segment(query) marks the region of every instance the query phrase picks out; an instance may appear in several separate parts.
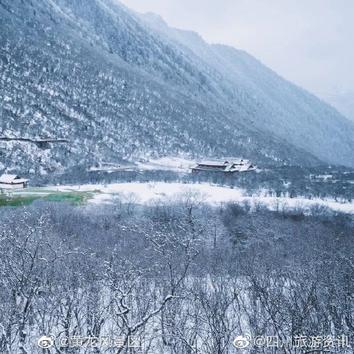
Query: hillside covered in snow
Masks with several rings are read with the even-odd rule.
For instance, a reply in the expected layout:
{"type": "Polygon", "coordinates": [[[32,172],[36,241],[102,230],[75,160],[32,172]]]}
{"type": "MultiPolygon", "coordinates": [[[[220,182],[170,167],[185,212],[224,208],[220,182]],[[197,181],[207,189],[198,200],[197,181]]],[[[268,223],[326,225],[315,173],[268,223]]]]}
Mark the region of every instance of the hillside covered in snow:
{"type": "Polygon", "coordinates": [[[118,3],[110,0],[0,0],[0,137],[40,139],[47,138],[68,140],[63,144],[50,143],[50,148],[22,141],[0,141],[0,169],[16,170],[26,174],[60,172],[75,166],[92,166],[103,161],[113,163],[168,155],[198,157],[243,156],[259,164],[276,164],[309,165],[328,163],[354,166],[354,125],[329,106],[312,95],[284,80],[243,51],[220,45],[209,45],[195,33],[172,29],[156,16],[136,14],[118,3]]]}

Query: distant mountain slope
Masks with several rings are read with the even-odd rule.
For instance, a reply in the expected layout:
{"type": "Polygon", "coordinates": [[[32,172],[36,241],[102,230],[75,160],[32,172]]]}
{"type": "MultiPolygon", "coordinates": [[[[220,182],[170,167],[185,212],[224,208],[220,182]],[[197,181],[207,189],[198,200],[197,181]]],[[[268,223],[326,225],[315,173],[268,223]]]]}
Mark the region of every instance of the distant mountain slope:
{"type": "Polygon", "coordinates": [[[0,0],[0,136],[30,138],[52,137],[69,139],[69,144],[52,144],[52,148],[45,150],[36,145],[22,142],[0,142],[0,170],[5,167],[39,173],[58,171],[77,165],[89,165],[101,161],[117,161],[168,154],[184,154],[195,156],[241,155],[261,163],[315,164],[324,161],[354,165],[353,148],[354,127],[337,113],[315,98],[281,79],[252,58],[247,60],[248,69],[236,55],[236,50],[219,46],[210,46],[200,41],[210,57],[205,56],[192,45],[159,32],[125,7],[107,0],[0,0]],[[225,64],[217,65],[219,56],[223,58],[225,64]],[[257,70],[262,78],[261,83],[257,81],[257,70]],[[308,142],[310,134],[313,142],[308,142]],[[285,85],[279,90],[278,85],[285,85]]]}
{"type": "MultiPolygon", "coordinates": [[[[173,44],[188,50],[200,60],[216,70],[223,75],[224,80],[228,80],[243,93],[247,95],[249,107],[256,108],[250,121],[263,130],[268,130],[285,139],[296,146],[300,146],[325,161],[335,162],[353,166],[354,160],[354,125],[330,106],[313,95],[285,80],[251,56],[245,52],[225,45],[209,45],[195,32],[180,30],[169,27],[160,17],[154,14],[148,13],[139,16],[149,27],[158,33],[168,37],[173,44]]],[[[234,104],[238,105],[241,103],[235,100],[234,104]]]]}

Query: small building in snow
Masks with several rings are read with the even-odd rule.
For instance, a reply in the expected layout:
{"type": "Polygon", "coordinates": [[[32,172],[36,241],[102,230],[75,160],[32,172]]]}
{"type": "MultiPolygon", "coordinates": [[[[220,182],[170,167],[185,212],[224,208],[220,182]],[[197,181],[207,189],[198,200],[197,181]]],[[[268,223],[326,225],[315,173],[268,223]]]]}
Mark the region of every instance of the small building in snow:
{"type": "Polygon", "coordinates": [[[19,188],[26,188],[27,186],[28,180],[26,179],[20,178],[19,176],[11,174],[4,174],[0,176],[0,189],[2,188],[6,189],[19,188]]]}
{"type": "Polygon", "coordinates": [[[192,167],[192,172],[196,173],[197,172],[201,171],[220,172],[229,173],[242,172],[246,172],[255,170],[257,168],[252,164],[251,164],[249,160],[239,159],[232,159],[234,160],[211,161],[205,161],[199,162],[196,166],[192,167]]]}

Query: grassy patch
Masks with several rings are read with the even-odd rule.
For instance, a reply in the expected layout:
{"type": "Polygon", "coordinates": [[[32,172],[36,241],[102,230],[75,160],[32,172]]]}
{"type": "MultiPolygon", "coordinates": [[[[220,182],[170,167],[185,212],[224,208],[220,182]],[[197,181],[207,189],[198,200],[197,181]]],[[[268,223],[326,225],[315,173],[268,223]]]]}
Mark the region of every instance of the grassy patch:
{"type": "Polygon", "coordinates": [[[31,204],[36,200],[42,200],[54,202],[67,202],[74,205],[81,205],[87,202],[91,198],[93,197],[93,193],[87,192],[69,191],[65,192],[53,191],[49,191],[46,193],[36,193],[32,191],[29,193],[23,192],[23,195],[21,192],[17,192],[6,194],[0,194],[0,207],[8,206],[13,207],[17,207],[31,204]]]}
{"type": "Polygon", "coordinates": [[[15,207],[27,205],[31,204],[34,200],[38,199],[37,197],[33,196],[12,196],[0,195],[0,207],[7,206],[15,207]]]}
{"type": "Polygon", "coordinates": [[[79,205],[84,204],[89,199],[93,197],[93,193],[85,192],[60,192],[56,193],[50,194],[42,198],[48,201],[59,202],[68,202],[72,204],[79,205]]]}

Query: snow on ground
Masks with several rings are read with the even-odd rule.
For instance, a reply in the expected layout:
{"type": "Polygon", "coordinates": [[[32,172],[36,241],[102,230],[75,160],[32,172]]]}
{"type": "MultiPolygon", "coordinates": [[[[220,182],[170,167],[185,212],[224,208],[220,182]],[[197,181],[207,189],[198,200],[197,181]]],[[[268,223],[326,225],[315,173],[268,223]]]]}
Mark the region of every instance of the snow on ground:
{"type": "Polygon", "coordinates": [[[46,187],[51,190],[66,191],[81,191],[94,192],[94,196],[89,203],[112,203],[115,198],[127,203],[148,204],[152,204],[157,201],[181,201],[192,198],[196,201],[207,203],[213,205],[219,205],[220,203],[235,202],[241,203],[248,202],[252,208],[260,205],[264,206],[271,210],[296,209],[301,209],[306,210],[315,206],[320,206],[329,208],[336,211],[354,214],[354,203],[344,202],[340,202],[333,200],[311,199],[307,199],[303,197],[292,198],[286,197],[272,197],[261,195],[247,196],[243,189],[225,187],[204,183],[199,184],[169,183],[160,182],[144,183],[135,182],[133,183],[120,183],[103,185],[97,184],[74,186],[66,186],[46,187]]]}
{"type": "Polygon", "coordinates": [[[97,203],[110,200],[115,196],[119,197],[124,201],[134,201],[140,204],[148,204],[158,200],[176,200],[194,197],[199,199],[204,202],[215,204],[241,199],[243,192],[239,189],[234,189],[206,184],[163,183],[165,182],[141,183],[120,183],[103,185],[97,184],[91,184],[76,186],[65,186],[47,187],[51,190],[66,191],[82,191],[97,192],[91,202],[97,203]]]}
{"type": "Polygon", "coordinates": [[[176,157],[163,157],[158,159],[152,160],[145,162],[139,162],[137,163],[138,169],[145,170],[164,170],[180,172],[185,171],[189,171],[191,167],[195,165],[196,164],[194,161],[182,158],[176,157]]]}
{"type": "Polygon", "coordinates": [[[158,170],[163,171],[186,172],[190,171],[191,167],[196,164],[194,161],[182,158],[176,157],[163,157],[158,159],[148,160],[144,160],[133,163],[125,163],[119,164],[104,162],[99,166],[91,166],[87,171],[104,171],[109,173],[117,171],[154,171],[158,170]]]}

